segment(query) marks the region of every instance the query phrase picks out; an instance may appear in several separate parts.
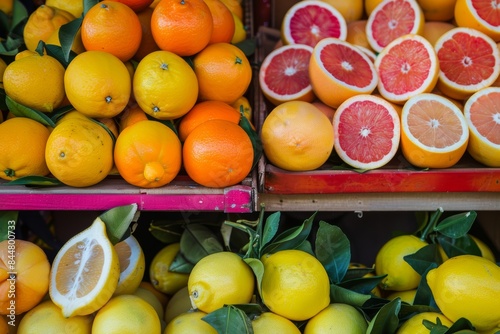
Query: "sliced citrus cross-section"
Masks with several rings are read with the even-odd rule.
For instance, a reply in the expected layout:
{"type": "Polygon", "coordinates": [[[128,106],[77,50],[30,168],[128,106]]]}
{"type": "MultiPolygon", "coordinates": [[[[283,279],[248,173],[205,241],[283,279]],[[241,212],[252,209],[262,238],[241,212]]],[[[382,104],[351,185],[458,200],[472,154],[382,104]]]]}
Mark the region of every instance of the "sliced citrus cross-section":
{"type": "Polygon", "coordinates": [[[355,168],[367,170],[381,167],[387,164],[395,155],[399,147],[400,135],[400,123],[398,113],[391,103],[380,97],[373,95],[359,95],[350,98],[340,105],[334,115],[333,125],[334,123],[335,150],[342,161],[355,168]]]}
{"type": "Polygon", "coordinates": [[[311,46],[302,44],[291,44],[289,45],[284,45],[274,50],[265,57],[259,70],[259,81],[262,92],[267,99],[275,105],[288,101],[292,101],[297,100],[311,102],[314,100],[315,96],[313,92],[309,77],[309,64],[313,49],[311,46]]]}
{"type": "Polygon", "coordinates": [[[309,75],[312,87],[315,94],[321,101],[331,107],[336,108],[343,102],[350,97],[361,94],[369,94],[373,92],[377,86],[378,78],[373,62],[361,49],[347,42],[334,38],[325,38],[318,43],[314,48],[309,67],[309,75]]]}
{"type": "Polygon", "coordinates": [[[435,94],[428,93],[415,96],[409,99],[403,107],[401,115],[401,147],[404,157],[414,166],[425,168],[447,168],[456,164],[465,153],[469,137],[469,133],[465,119],[460,109],[452,102],[445,97],[435,94]]]}
{"type": "Polygon", "coordinates": [[[395,103],[402,104],[411,97],[423,93],[431,92],[435,88],[439,74],[439,66],[437,57],[432,44],[420,35],[408,34],[397,38],[388,44],[377,57],[374,64],[378,74],[379,79],[378,86],[379,93],[386,99],[395,103]]]}
{"type": "Polygon", "coordinates": [[[500,7],[497,1],[485,0],[456,0],[454,11],[454,18],[458,26],[463,27],[469,27],[475,29],[484,33],[496,41],[500,41],[500,7]]]}
{"type": "Polygon", "coordinates": [[[495,42],[489,37],[483,33],[471,28],[457,27],[446,32],[436,41],[435,48],[439,63],[440,70],[439,79],[437,86],[445,95],[457,99],[465,99],[480,89],[487,87],[493,84],[500,74],[500,54],[495,42]]]}
{"type": "Polygon", "coordinates": [[[145,256],[141,246],[136,238],[132,235],[131,235],[114,246],[118,256],[120,265],[120,275],[117,287],[114,294],[116,295],[121,294],[133,294],[140,284],[143,278],[145,270],[145,256]]]}
{"type": "Polygon", "coordinates": [[[54,259],[50,274],[49,294],[53,302],[60,307],[65,317],[70,317],[76,315],[87,315],[96,311],[106,304],[116,290],[120,273],[120,266],[118,256],[112,244],[107,236],[105,223],[98,217],[91,226],[69,239],[61,248],[54,259]]]}
{"type": "Polygon", "coordinates": [[[283,40],[285,44],[305,44],[313,47],[322,39],[328,37],[334,37],[345,41],[347,34],[347,24],[341,13],[331,5],[325,2],[317,0],[310,0],[306,1],[300,1],[290,7],[285,14],[283,19],[281,31],[283,40]]]}

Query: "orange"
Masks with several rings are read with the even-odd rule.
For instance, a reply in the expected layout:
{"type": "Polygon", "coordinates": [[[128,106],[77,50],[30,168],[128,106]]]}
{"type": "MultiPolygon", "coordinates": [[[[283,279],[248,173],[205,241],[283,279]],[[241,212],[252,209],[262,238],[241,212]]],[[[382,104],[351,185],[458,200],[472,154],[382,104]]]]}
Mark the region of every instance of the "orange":
{"type": "Polygon", "coordinates": [[[109,52],[124,62],[132,58],[137,51],[140,45],[142,36],[142,31],[141,24],[137,15],[131,8],[121,2],[107,1],[102,1],[90,8],[84,17],[81,27],[81,35],[84,46],[86,50],[93,50],[109,52]]]}
{"type": "Polygon", "coordinates": [[[140,22],[141,26],[142,35],[141,42],[137,51],[133,57],[134,60],[139,61],[143,58],[148,54],[152,52],[160,49],[156,43],[152,35],[151,26],[151,20],[153,9],[148,7],[137,14],[140,22]]]}
{"type": "Polygon", "coordinates": [[[403,155],[412,165],[423,168],[448,168],[456,164],[464,154],[466,150],[469,137],[469,132],[465,118],[461,110],[454,104],[445,97],[434,94],[427,93],[418,95],[409,99],[403,107],[401,115],[401,147],[403,155]]]}
{"type": "Polygon", "coordinates": [[[364,13],[364,0],[353,0],[349,1],[341,0],[320,0],[327,3],[328,3],[340,12],[346,21],[347,23],[361,19],[364,13]]]}
{"type": "Polygon", "coordinates": [[[347,24],[347,32],[346,41],[350,43],[355,45],[364,47],[370,50],[372,50],[367,38],[366,32],[366,28],[367,20],[364,19],[352,21],[347,24]]]}
{"type": "Polygon", "coordinates": [[[365,12],[367,17],[371,15],[372,12],[378,4],[382,2],[384,0],[364,0],[364,6],[365,12]]]}
{"type": "Polygon", "coordinates": [[[50,133],[47,127],[31,119],[23,117],[14,117],[4,121],[0,125],[0,156],[0,178],[7,180],[14,180],[21,177],[32,175],[44,176],[48,174],[49,172],[45,159],[45,147],[50,133]]]}
{"type": "Polygon", "coordinates": [[[222,1],[218,0],[204,0],[208,6],[210,10],[212,17],[213,23],[213,27],[212,34],[210,39],[209,44],[223,42],[230,43],[233,37],[235,30],[235,22],[233,18],[233,14],[222,1]]]}
{"type": "Polygon", "coordinates": [[[219,100],[231,104],[246,92],[251,82],[252,76],[252,69],[249,61],[243,51],[234,45],[229,43],[216,43],[209,45],[196,55],[193,60],[195,73],[198,79],[199,95],[199,100],[219,100]]]}
{"type": "Polygon", "coordinates": [[[286,170],[295,171],[304,171],[317,169],[326,162],[332,151],[334,143],[334,135],[332,125],[329,119],[320,110],[310,103],[301,101],[292,101],[283,103],[273,109],[264,120],[262,127],[261,136],[262,144],[265,155],[273,165],[286,170]]]}
{"type": "Polygon", "coordinates": [[[234,185],[242,181],[249,173],[252,167],[254,153],[252,143],[246,132],[238,125],[226,120],[210,120],[201,124],[194,129],[185,140],[183,148],[183,161],[184,167],[188,175],[196,182],[206,187],[221,188],[234,185]]]}
{"type": "Polygon", "coordinates": [[[131,96],[131,83],[130,74],[127,68],[123,62],[115,56],[110,53],[101,51],[86,51],[76,56],[68,66],[65,72],[64,81],[66,96],[75,109],[89,117],[114,117],[124,110],[131,96]]]}
{"type": "Polygon", "coordinates": [[[105,118],[95,118],[95,120],[101,123],[113,134],[115,138],[119,135],[118,126],[114,118],[107,117],[105,118]]]}
{"type": "Polygon", "coordinates": [[[7,15],[10,16],[12,13],[13,5],[14,1],[12,0],[2,0],[4,1],[0,1],[0,11],[1,11],[7,15]]]}
{"type": "Polygon", "coordinates": [[[181,144],[176,134],[167,126],[160,122],[151,120],[146,120],[134,124],[124,129],[117,138],[114,151],[114,160],[117,168],[121,176],[129,183],[136,186],[144,188],[156,188],[167,184],[175,178],[180,170],[181,166],[181,144]]]}
{"type": "Polygon", "coordinates": [[[23,30],[23,39],[27,49],[33,51],[36,49],[40,40],[45,42],[56,29],[65,24],[75,19],[73,15],[66,11],[43,4],[30,14],[23,30]]]}
{"type": "Polygon", "coordinates": [[[192,130],[204,122],[213,119],[223,119],[238,124],[241,116],[240,112],[227,103],[219,101],[203,101],[196,104],[180,121],[178,125],[179,138],[183,143],[192,130]]]}
{"type": "Polygon", "coordinates": [[[244,20],[243,9],[241,2],[242,1],[236,0],[219,0],[224,3],[231,12],[242,21],[244,20]]]}
{"type": "Polygon", "coordinates": [[[499,9],[495,2],[487,2],[480,0],[456,0],[456,3],[454,7],[454,16],[457,26],[472,28],[481,32],[492,38],[496,42],[500,42],[500,22],[498,17],[499,9]]]}
{"type": "Polygon", "coordinates": [[[134,74],[133,83],[133,92],[135,100],[144,112],[153,117],[159,119],[175,119],[184,115],[193,107],[197,100],[198,96],[198,81],[194,71],[190,65],[181,57],[170,51],[159,50],[151,53],[144,57],[139,63],[134,74]]]}
{"type": "Polygon", "coordinates": [[[241,114],[243,111],[243,114],[252,124],[253,120],[253,114],[252,107],[250,103],[250,102],[246,96],[242,96],[239,98],[233,103],[230,105],[234,108],[241,114]]]}
{"type": "Polygon", "coordinates": [[[150,6],[153,2],[153,0],[110,0],[120,2],[126,5],[136,12],[137,13],[141,12],[150,6]]]}
{"type": "Polygon", "coordinates": [[[432,45],[435,45],[436,41],[446,32],[456,27],[457,26],[453,24],[448,22],[436,21],[426,21],[424,25],[424,28],[422,36],[428,40],[432,45]]]}
{"type": "Polygon", "coordinates": [[[44,251],[38,246],[31,242],[18,239],[9,239],[0,242],[0,314],[7,315],[21,314],[31,309],[37,305],[47,293],[49,288],[49,280],[50,264],[44,251]],[[11,264],[14,260],[15,264],[11,264]]]}
{"type": "Polygon", "coordinates": [[[451,21],[454,17],[455,5],[458,0],[418,0],[418,3],[422,10],[426,21],[451,21]]]}
{"type": "MultiPolygon", "coordinates": [[[[85,49],[81,37],[81,30],[79,29],[76,34],[72,43],[71,50],[77,54],[81,53],[86,50],[85,49]]],[[[59,32],[60,28],[57,28],[47,39],[45,42],[48,44],[54,45],[61,46],[60,40],[59,37],[59,32]]]]}
{"type": "Polygon", "coordinates": [[[134,105],[127,106],[123,112],[119,115],[119,130],[120,132],[127,127],[140,121],[146,120],[148,119],[146,113],[136,104],[132,104],[134,105]]]}
{"type": "Polygon", "coordinates": [[[154,39],[159,47],[163,50],[170,51],[181,56],[190,56],[197,53],[207,46],[212,35],[213,27],[212,15],[208,6],[203,0],[161,0],[155,7],[151,19],[151,28],[154,39]]]}

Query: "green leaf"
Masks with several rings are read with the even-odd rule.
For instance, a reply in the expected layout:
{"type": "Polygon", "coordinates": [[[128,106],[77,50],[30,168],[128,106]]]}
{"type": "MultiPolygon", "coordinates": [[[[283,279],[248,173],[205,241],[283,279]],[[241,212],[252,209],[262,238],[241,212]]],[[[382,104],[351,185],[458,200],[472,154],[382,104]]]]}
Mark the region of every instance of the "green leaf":
{"type": "Polygon", "coordinates": [[[62,47],[61,47],[57,45],[50,44],[46,44],[45,46],[46,54],[54,58],[59,61],[59,62],[65,69],[77,54],[72,51],[70,52],[70,56],[68,60],[65,59],[65,55],[64,55],[62,47]]]}
{"type": "Polygon", "coordinates": [[[316,256],[326,269],[331,282],[338,283],[342,281],[348,269],[351,257],[349,240],[339,227],[334,225],[329,224],[323,221],[320,221],[318,231],[316,235],[315,246],[315,250],[316,256]]]}
{"type": "Polygon", "coordinates": [[[214,233],[207,227],[201,224],[187,224],[181,236],[180,243],[180,249],[182,253],[189,262],[195,264],[204,257],[210,254],[223,251],[223,246],[214,233]]]}
{"type": "Polygon", "coordinates": [[[188,261],[183,255],[183,254],[179,251],[174,258],[170,266],[169,267],[169,271],[173,272],[189,274],[194,266],[194,264],[188,261]]]}
{"type": "Polygon", "coordinates": [[[256,240],[258,237],[257,233],[253,229],[248,226],[242,224],[229,221],[224,221],[224,223],[223,224],[240,230],[246,232],[248,235],[249,239],[246,252],[243,257],[244,258],[258,257],[258,250],[254,249],[256,248],[256,240]]]}
{"type": "Polygon", "coordinates": [[[386,275],[380,276],[374,276],[362,277],[341,281],[338,285],[349,290],[360,293],[365,295],[370,294],[373,289],[379,284],[386,275]]]}
{"type": "Polygon", "coordinates": [[[22,2],[18,0],[14,0],[13,4],[12,17],[10,32],[14,32],[18,30],[21,32],[22,31],[27,20],[29,15],[27,10],[23,3],[22,2]]]}
{"type": "Polygon", "coordinates": [[[25,117],[30,118],[46,126],[55,127],[55,123],[46,115],[43,113],[20,104],[11,99],[9,96],[6,96],[6,103],[9,110],[16,116],[21,117],[25,117]]]}
{"type": "Polygon", "coordinates": [[[132,222],[137,221],[139,213],[137,210],[137,203],[128,205],[115,207],[103,213],[99,216],[103,221],[106,225],[106,229],[108,237],[113,245],[119,242],[125,238],[130,234],[130,226],[132,222]]]}
{"type": "Polygon", "coordinates": [[[434,229],[436,231],[442,234],[451,238],[459,238],[467,234],[475,220],[478,214],[474,211],[467,212],[456,214],[448,217],[441,221],[434,229]]]}
{"type": "Polygon", "coordinates": [[[438,309],[436,304],[431,290],[427,282],[426,276],[429,271],[438,267],[438,263],[431,263],[427,269],[423,274],[422,272],[422,277],[417,288],[417,289],[413,303],[415,305],[426,305],[438,309]]]}
{"type": "Polygon", "coordinates": [[[257,285],[257,289],[260,295],[261,289],[261,285],[262,279],[264,272],[264,266],[260,259],[253,258],[244,258],[243,260],[250,266],[256,278],[257,285]]]}
{"type": "Polygon", "coordinates": [[[19,211],[0,211],[0,241],[7,240],[11,238],[15,239],[15,232],[18,219],[19,211]]]}
{"type": "Polygon", "coordinates": [[[449,258],[454,257],[460,255],[469,254],[474,255],[481,256],[482,254],[480,249],[472,238],[467,234],[461,237],[453,239],[448,237],[444,235],[437,235],[437,241],[441,246],[446,254],[449,258]]]}
{"type": "Polygon", "coordinates": [[[462,317],[455,321],[446,332],[446,334],[450,334],[455,333],[461,330],[475,330],[475,328],[471,322],[467,319],[462,317]]]}
{"type": "Polygon", "coordinates": [[[282,233],[277,236],[273,241],[263,248],[261,253],[262,255],[270,253],[274,253],[281,250],[291,249],[295,249],[303,243],[308,237],[310,233],[312,226],[313,221],[316,214],[315,212],[311,217],[307,219],[299,226],[290,228],[286,230],[282,233]]]}
{"type": "Polygon", "coordinates": [[[84,17],[90,8],[91,8],[99,2],[99,0],[83,0],[83,15],[84,17]]]}
{"type": "Polygon", "coordinates": [[[251,321],[244,311],[241,310],[232,305],[228,305],[218,309],[208,314],[201,319],[205,321],[217,330],[219,334],[225,333],[229,334],[234,333],[249,334],[253,334],[253,330],[252,326],[251,321]]]}
{"type": "Polygon", "coordinates": [[[279,212],[275,212],[268,216],[263,227],[262,236],[261,248],[265,247],[275,236],[279,228],[280,216],[280,212],[278,211],[279,212]]]}
{"type": "Polygon", "coordinates": [[[362,294],[340,286],[335,284],[330,284],[330,293],[331,303],[343,303],[351,305],[357,307],[361,307],[372,297],[368,294],[362,294]]]}
{"type": "Polygon", "coordinates": [[[255,53],[256,45],[256,40],[254,39],[246,39],[242,41],[233,45],[237,46],[240,50],[242,50],[244,54],[248,57],[249,57],[255,53]]]}
{"type": "Polygon", "coordinates": [[[96,119],[92,118],[88,118],[92,121],[96,123],[102,127],[108,134],[111,138],[114,145],[116,142],[116,138],[114,134],[109,128],[107,125],[101,122],[96,119]]]}
{"type": "Polygon", "coordinates": [[[168,244],[178,242],[180,241],[180,238],[184,230],[183,223],[176,224],[168,221],[160,220],[155,220],[150,223],[149,232],[157,239],[162,242],[168,244]]]}
{"type": "Polygon", "coordinates": [[[51,119],[56,125],[59,120],[60,120],[68,113],[75,110],[75,108],[71,105],[66,105],[53,110],[53,111],[51,114],[51,119]]]}
{"type": "Polygon", "coordinates": [[[401,299],[398,297],[393,300],[385,305],[379,310],[375,316],[370,322],[368,328],[366,332],[368,334],[384,334],[395,333],[398,326],[399,322],[398,314],[401,308],[401,299]]]}
{"type": "Polygon", "coordinates": [[[422,323],[426,328],[430,330],[430,334],[445,334],[448,329],[448,327],[443,325],[439,317],[436,317],[436,322],[433,322],[426,319],[423,320],[422,323]]]}
{"type": "Polygon", "coordinates": [[[251,124],[248,120],[243,114],[243,111],[240,111],[241,115],[239,124],[245,131],[251,140],[254,154],[252,169],[256,166],[259,160],[263,153],[263,149],[262,144],[260,137],[256,131],[252,128],[251,124]]]}
{"type": "Polygon", "coordinates": [[[418,274],[422,275],[426,272],[428,268],[434,264],[438,264],[441,262],[439,253],[438,248],[436,244],[428,244],[420,249],[416,252],[412,254],[404,256],[403,258],[418,274]]]}
{"type": "Polygon", "coordinates": [[[73,45],[76,36],[81,26],[84,17],[80,17],[61,26],[59,30],[59,35],[61,58],[56,57],[66,69],[67,66],[76,55],[71,49],[73,45]]]}
{"type": "Polygon", "coordinates": [[[63,183],[57,179],[52,177],[38,176],[25,176],[8,182],[3,184],[7,186],[12,185],[21,185],[28,186],[45,187],[58,186],[63,185],[63,183]]]}

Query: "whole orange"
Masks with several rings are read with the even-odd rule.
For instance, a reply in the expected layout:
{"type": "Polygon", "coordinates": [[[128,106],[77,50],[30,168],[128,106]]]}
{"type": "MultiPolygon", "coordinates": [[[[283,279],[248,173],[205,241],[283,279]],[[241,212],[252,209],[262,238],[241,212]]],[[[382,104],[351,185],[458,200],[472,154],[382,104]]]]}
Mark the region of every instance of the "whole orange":
{"type": "Polygon", "coordinates": [[[181,144],[176,134],[169,127],[158,121],[152,120],[145,120],[147,121],[138,122],[124,129],[117,138],[114,151],[114,160],[117,168],[121,176],[129,183],[136,186],[144,188],[156,188],[167,184],[175,178],[180,170],[181,166],[181,144]]]}
{"type": "Polygon", "coordinates": [[[124,62],[131,59],[137,51],[140,45],[142,36],[141,24],[137,15],[130,7],[120,2],[106,1],[102,1],[91,7],[84,17],[81,26],[81,35],[83,44],[86,50],[95,50],[108,52],[114,55],[124,62]]]}
{"type": "Polygon", "coordinates": [[[211,37],[209,43],[216,43],[223,42],[230,43],[234,34],[235,28],[235,21],[233,18],[233,14],[223,2],[219,0],[204,0],[208,6],[210,10],[212,16],[213,24],[213,29],[211,37]]]}
{"type": "Polygon", "coordinates": [[[49,280],[50,264],[44,252],[40,247],[33,243],[28,241],[17,239],[9,239],[0,242],[0,314],[7,315],[21,314],[31,309],[39,303],[48,291],[49,285],[49,280]]]}
{"type": "Polygon", "coordinates": [[[252,77],[252,69],[248,59],[241,49],[230,43],[216,43],[209,45],[196,55],[193,60],[195,73],[198,79],[200,100],[219,100],[231,104],[244,94],[250,85],[252,77]]]}
{"type": "Polygon", "coordinates": [[[190,56],[196,54],[208,45],[212,34],[213,26],[212,16],[209,8],[203,0],[161,0],[155,7],[151,19],[151,28],[154,39],[160,49],[173,52],[181,56],[190,56]]]}
{"type": "Polygon", "coordinates": [[[133,104],[126,107],[124,111],[120,114],[118,118],[119,122],[119,130],[120,132],[127,127],[136,123],[140,121],[146,120],[148,119],[146,114],[137,104],[133,104]]]}
{"type": "Polygon", "coordinates": [[[153,2],[153,0],[111,0],[109,1],[114,1],[122,3],[128,6],[137,13],[141,12],[150,6],[153,2]]]}
{"type": "Polygon", "coordinates": [[[180,121],[178,125],[178,131],[180,140],[183,142],[194,128],[206,121],[213,119],[222,119],[230,121],[236,124],[240,122],[241,114],[237,110],[227,103],[220,101],[214,101],[202,101],[196,104],[180,121]]]}
{"type": "Polygon", "coordinates": [[[141,24],[142,32],[142,36],[140,45],[137,51],[133,57],[134,60],[139,61],[143,58],[148,54],[154,51],[160,50],[153,37],[151,29],[151,20],[153,9],[149,7],[136,14],[138,17],[141,24]]]}
{"type": "Polygon", "coordinates": [[[227,6],[229,10],[233,13],[242,21],[244,20],[243,10],[242,3],[240,0],[219,0],[222,2],[227,6]]]}
{"type": "Polygon", "coordinates": [[[220,188],[231,186],[240,182],[248,175],[252,168],[254,151],[251,140],[245,131],[238,125],[226,120],[209,120],[199,125],[189,134],[184,143],[183,148],[183,162],[185,170],[191,179],[205,187],[220,188]]]}

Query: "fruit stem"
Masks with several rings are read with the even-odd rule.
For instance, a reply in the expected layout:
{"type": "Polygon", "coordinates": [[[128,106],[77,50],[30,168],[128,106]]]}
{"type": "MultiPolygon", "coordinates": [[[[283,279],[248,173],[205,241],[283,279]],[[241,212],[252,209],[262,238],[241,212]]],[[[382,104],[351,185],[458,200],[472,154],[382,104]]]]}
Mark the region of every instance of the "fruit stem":
{"type": "Polygon", "coordinates": [[[439,219],[444,211],[442,207],[439,207],[431,216],[427,225],[423,231],[420,238],[423,242],[424,241],[426,240],[429,233],[434,230],[435,227],[439,219]]]}
{"type": "Polygon", "coordinates": [[[10,178],[14,177],[15,175],[16,174],[14,170],[10,168],[8,168],[4,170],[5,175],[10,178]]]}

